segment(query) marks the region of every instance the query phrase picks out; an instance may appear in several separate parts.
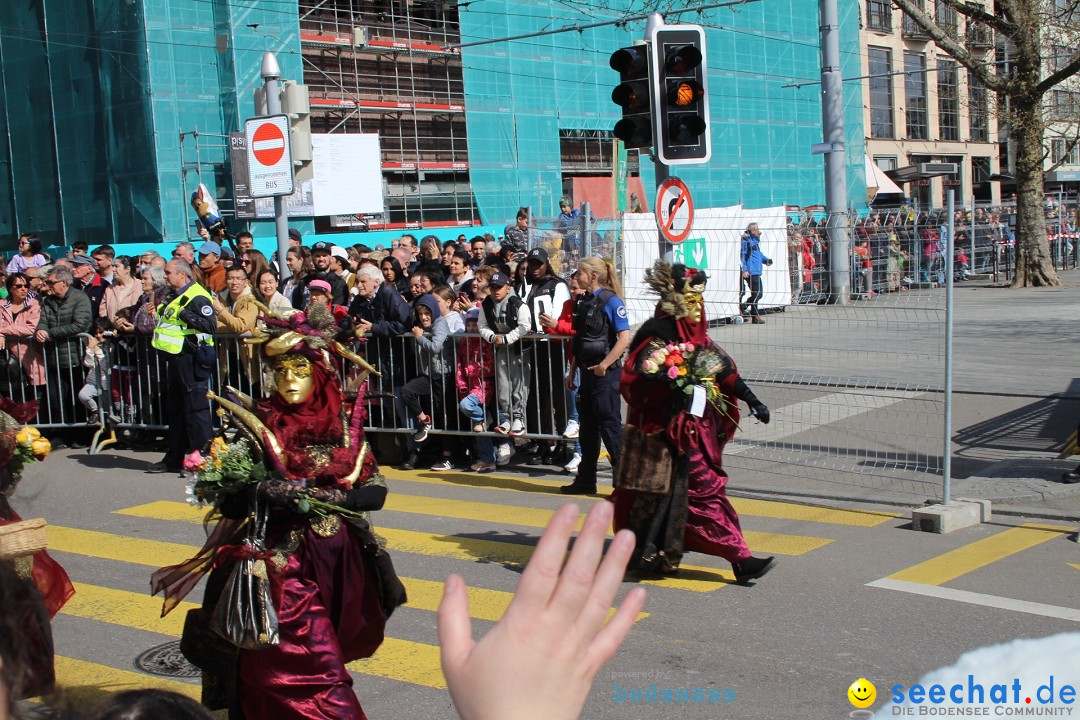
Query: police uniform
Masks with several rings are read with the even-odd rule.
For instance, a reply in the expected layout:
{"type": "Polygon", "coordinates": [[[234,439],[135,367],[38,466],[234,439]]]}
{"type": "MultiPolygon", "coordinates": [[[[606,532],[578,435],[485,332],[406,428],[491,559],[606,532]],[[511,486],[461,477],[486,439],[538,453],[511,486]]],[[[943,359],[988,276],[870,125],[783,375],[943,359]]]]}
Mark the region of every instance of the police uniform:
{"type": "Polygon", "coordinates": [[[592,294],[587,294],[578,306],[573,322],[575,333],[573,346],[576,364],[580,372],[580,386],[578,392],[581,456],[577,477],[570,488],[595,488],[597,467],[601,439],[610,456],[612,467],[617,465],[622,431],[621,400],[619,391],[621,359],[610,366],[602,378],[587,369],[600,363],[614,347],[619,333],[630,329],[625,304],[614,292],[606,288],[601,288],[592,294]]]}
{"type": "Polygon", "coordinates": [[[208,396],[209,380],[217,364],[213,333],[217,329],[211,294],[198,283],[191,282],[177,291],[171,291],[157,310],[157,324],[153,333],[152,346],[166,356],[168,361],[165,409],[169,420],[166,454],[161,464],[166,471],[180,470],[185,455],[195,450],[203,450],[213,436],[212,419],[208,396]]]}

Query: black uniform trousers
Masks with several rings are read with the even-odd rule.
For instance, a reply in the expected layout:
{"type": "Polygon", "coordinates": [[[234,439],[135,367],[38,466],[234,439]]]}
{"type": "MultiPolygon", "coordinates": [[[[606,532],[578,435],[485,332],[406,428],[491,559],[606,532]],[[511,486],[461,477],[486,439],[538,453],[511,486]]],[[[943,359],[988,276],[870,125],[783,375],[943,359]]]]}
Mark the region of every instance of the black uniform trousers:
{"type": "Polygon", "coordinates": [[[533,344],[534,359],[533,364],[532,385],[526,410],[526,425],[530,432],[559,435],[565,429],[568,415],[565,398],[565,375],[567,368],[567,360],[565,356],[565,345],[562,341],[539,338],[533,344]]]}
{"type": "Polygon", "coordinates": [[[168,355],[167,384],[165,405],[168,421],[167,446],[166,454],[162,462],[169,468],[180,468],[185,455],[196,450],[205,450],[213,434],[212,417],[209,398],[209,376],[200,380],[196,379],[195,357],[191,350],[186,347],[180,355],[168,355]]]}
{"type": "Polygon", "coordinates": [[[601,439],[608,451],[613,469],[617,465],[622,432],[621,403],[619,388],[621,373],[621,365],[611,366],[602,378],[587,369],[592,363],[582,363],[580,369],[580,385],[578,396],[580,433],[579,438],[582,457],[574,485],[595,486],[601,439]]]}

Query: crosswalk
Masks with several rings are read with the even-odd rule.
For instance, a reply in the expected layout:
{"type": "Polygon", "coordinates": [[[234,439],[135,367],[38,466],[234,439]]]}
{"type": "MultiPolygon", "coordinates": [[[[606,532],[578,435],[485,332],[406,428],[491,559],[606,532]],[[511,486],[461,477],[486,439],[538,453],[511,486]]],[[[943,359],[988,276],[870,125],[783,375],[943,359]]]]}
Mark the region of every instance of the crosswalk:
{"type": "MultiPolygon", "coordinates": [[[[437,690],[445,689],[433,627],[445,576],[451,572],[464,573],[470,586],[470,613],[474,620],[489,624],[499,619],[509,604],[521,568],[528,560],[541,530],[565,498],[558,493],[560,482],[536,477],[491,474],[385,471],[391,491],[383,511],[373,514],[378,533],[385,539],[410,597],[406,609],[390,619],[386,641],[372,658],[349,665],[356,677],[378,678],[437,690]]],[[[118,509],[105,518],[86,518],[85,527],[49,525],[49,550],[69,569],[78,591],[60,615],[118,633],[142,633],[160,643],[179,638],[186,612],[197,604],[185,601],[167,617],[160,618],[161,600],[139,590],[137,578],[149,578],[150,570],[194,556],[205,537],[202,525],[206,511],[177,500],[153,500],[118,509]]],[[[895,518],[891,513],[834,509],[752,499],[733,499],[752,551],[796,557],[818,551],[834,542],[834,531],[851,532],[875,527],[895,518]],[[778,524],[782,531],[768,529],[778,524]]],[[[162,687],[198,697],[199,681],[152,676],[133,669],[130,664],[89,661],[90,652],[78,657],[63,655],[67,642],[58,642],[57,675],[60,684],[89,699],[105,693],[136,687],[162,687]]],[[[689,593],[704,599],[729,587],[734,579],[725,562],[691,554],[677,577],[646,581],[656,592],[689,593]]],[[[586,506],[601,500],[587,497],[577,502],[586,506]]],[[[637,620],[647,622],[651,614],[643,611],[637,620]]],[[[198,590],[189,599],[199,600],[198,590]]]]}

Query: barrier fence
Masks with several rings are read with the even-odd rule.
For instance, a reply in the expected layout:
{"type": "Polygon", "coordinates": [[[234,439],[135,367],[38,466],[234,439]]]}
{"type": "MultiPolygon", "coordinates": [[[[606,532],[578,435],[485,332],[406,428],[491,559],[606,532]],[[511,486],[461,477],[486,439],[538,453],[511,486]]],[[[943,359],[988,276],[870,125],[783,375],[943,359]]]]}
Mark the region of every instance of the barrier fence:
{"type": "MultiPolygon", "coordinates": [[[[699,261],[710,275],[706,304],[712,336],[731,354],[754,391],[775,411],[769,426],[747,417],[725,454],[731,470],[807,479],[841,488],[876,487],[924,498],[940,497],[943,462],[945,321],[943,214],[894,211],[858,221],[851,227],[850,304],[825,304],[830,292],[829,249],[831,243],[825,216],[779,208],[752,210],[737,207],[700,211],[678,259],[699,261]],[[762,270],[764,326],[747,327],[743,320],[749,298],[740,273],[741,237],[750,221],[760,224],[763,252],[775,261],[762,270]]],[[[383,372],[369,385],[367,426],[383,463],[402,452],[416,429],[416,407],[433,416],[432,434],[457,452],[477,438],[505,442],[493,429],[502,419],[523,421],[526,438],[557,443],[576,409],[573,395],[565,393],[566,338],[530,334],[497,356],[476,335],[453,335],[428,381],[412,384],[433,360],[418,353],[414,338],[407,336],[368,339],[355,347],[383,372]],[[490,389],[469,417],[460,409],[457,369],[471,364],[474,378],[486,378],[490,389]],[[511,371],[499,376],[499,362],[511,371]]],[[[112,432],[160,434],[169,423],[164,400],[168,359],[151,348],[145,335],[107,338],[96,414],[89,414],[79,399],[88,368],[82,365],[87,337],[80,337],[71,352],[61,355],[55,347],[8,338],[8,354],[20,341],[39,352],[37,373],[9,368],[0,391],[17,399],[38,397],[43,407],[38,423],[48,429],[93,424],[102,428],[92,450],[109,445],[112,432]]],[[[543,244],[559,261],[558,272],[566,278],[586,249],[615,258],[633,326],[652,316],[656,304],[641,280],[656,256],[656,229],[651,214],[629,214],[619,220],[589,218],[581,238],[567,238],[567,228],[543,219],[529,235],[531,245],[543,244]]],[[[1008,223],[985,212],[973,225],[956,225],[956,242],[967,241],[968,273],[1004,277],[1011,265],[1013,243],[1008,223]]],[[[271,387],[271,380],[240,337],[218,335],[219,363],[211,382],[214,389],[229,385],[258,398],[271,387]]],[[[1077,243],[1068,224],[1052,228],[1051,252],[1064,268],[1076,266],[1077,243]]]]}

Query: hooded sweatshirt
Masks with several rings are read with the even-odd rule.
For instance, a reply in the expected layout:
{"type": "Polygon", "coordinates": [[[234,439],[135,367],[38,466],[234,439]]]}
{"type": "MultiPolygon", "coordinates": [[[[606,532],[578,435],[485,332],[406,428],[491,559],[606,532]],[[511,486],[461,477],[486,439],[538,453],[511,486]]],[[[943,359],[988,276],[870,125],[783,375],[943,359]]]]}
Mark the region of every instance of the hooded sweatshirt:
{"type": "Polygon", "coordinates": [[[417,363],[418,374],[434,377],[453,374],[454,369],[452,356],[453,344],[445,342],[450,335],[446,319],[441,316],[439,306],[433,295],[425,294],[416,300],[413,306],[418,309],[421,305],[429,310],[433,319],[431,326],[425,329],[423,335],[416,339],[417,363]]]}

